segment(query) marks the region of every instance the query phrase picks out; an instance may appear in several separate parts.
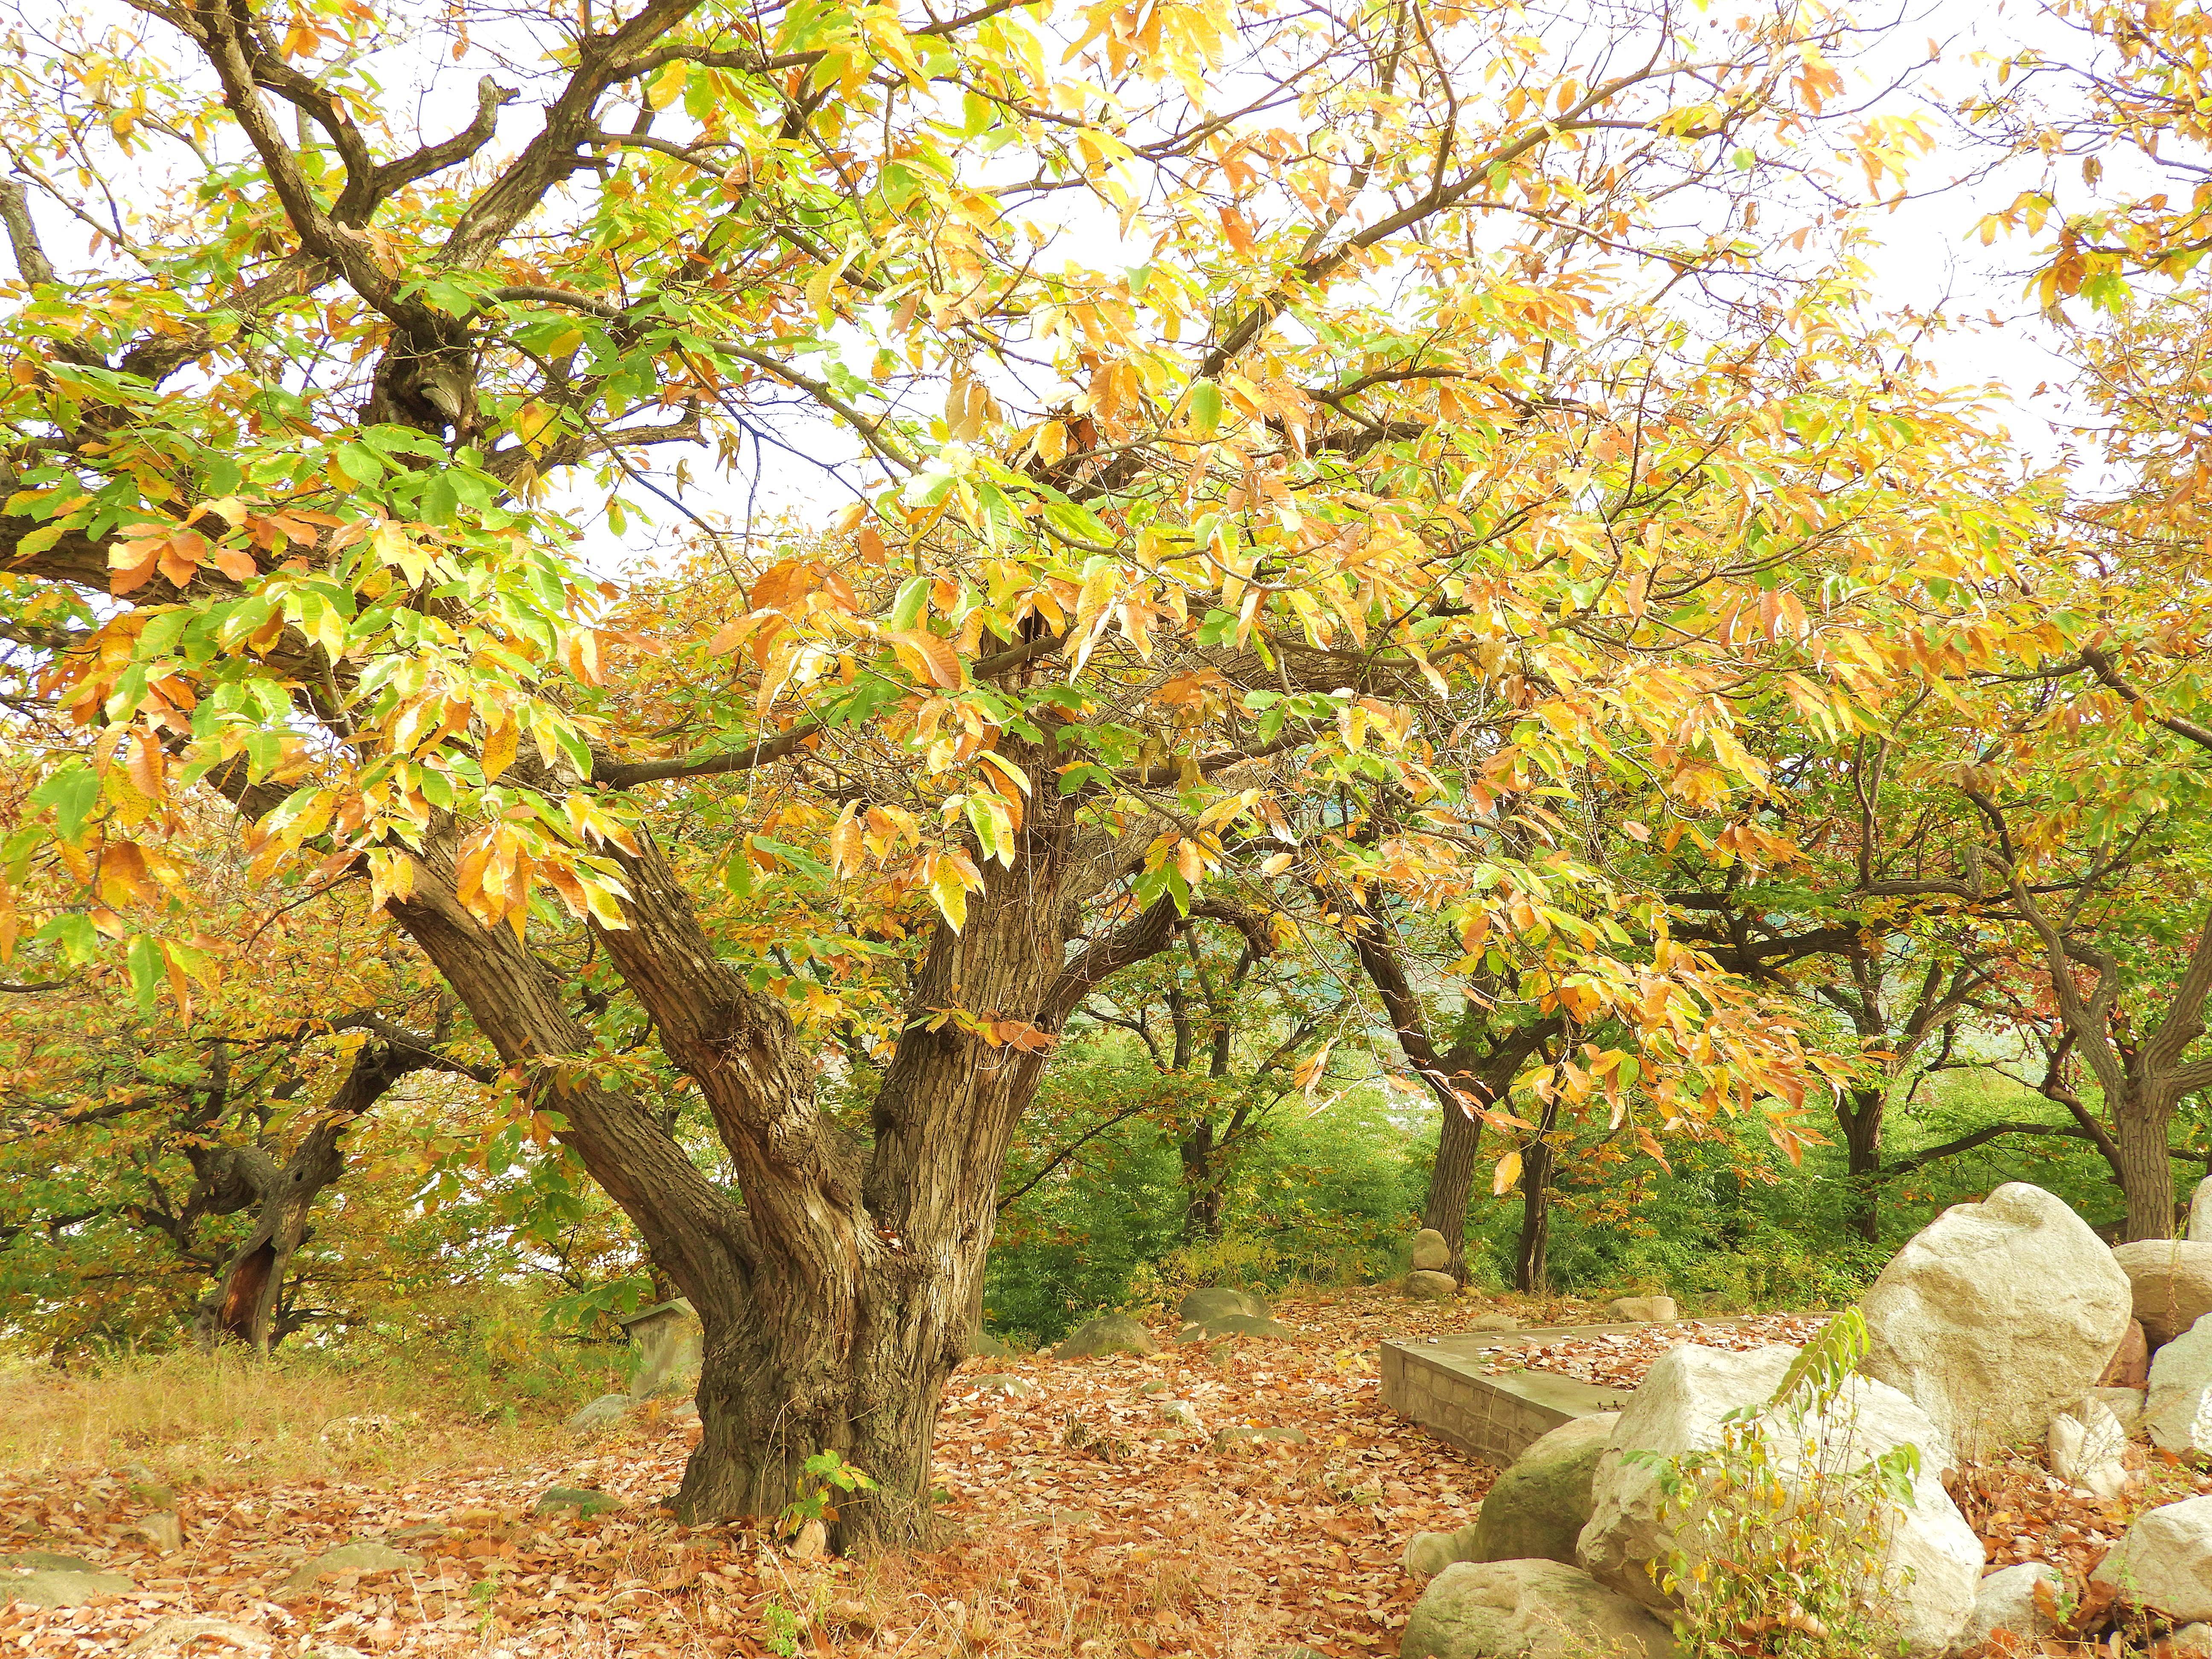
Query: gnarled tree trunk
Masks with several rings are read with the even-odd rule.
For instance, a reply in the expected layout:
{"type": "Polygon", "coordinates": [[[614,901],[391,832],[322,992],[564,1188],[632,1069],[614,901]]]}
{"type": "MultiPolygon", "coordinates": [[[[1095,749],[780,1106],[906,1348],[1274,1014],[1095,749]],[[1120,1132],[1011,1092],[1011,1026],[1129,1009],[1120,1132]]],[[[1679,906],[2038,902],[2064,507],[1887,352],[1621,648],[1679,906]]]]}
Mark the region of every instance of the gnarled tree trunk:
{"type": "MultiPolygon", "coordinates": [[[[648,1110],[559,1060],[589,1049],[588,1035],[562,1006],[560,975],[504,929],[488,928],[455,899],[450,849],[427,847],[410,895],[392,907],[507,1060],[529,1069],[585,1166],[637,1224],[652,1253],[697,1310],[705,1332],[699,1402],[703,1431],[676,1500],[685,1519],[776,1515],[794,1498],[806,1458],[830,1451],[868,1474],[876,1486],[842,1505],[832,1538],[840,1545],[918,1542],[927,1538],[931,1445],[945,1380],[965,1354],[1004,1163],[1017,1121],[1033,1097],[1050,1040],[1088,991],[1119,968],[1165,948],[1176,916],[1164,901],[1070,953],[1066,927],[1084,899],[1127,871],[1110,848],[1082,863],[1072,849],[1071,804],[1034,802],[1012,868],[991,861],[963,930],[936,927],[907,1001],[910,1014],[878,1090],[866,1138],[850,1137],[815,1101],[812,1057],[780,1004],[756,993],[718,957],[665,858],[649,840],[623,859],[628,927],[599,931],[599,943],[648,1012],[668,1057],[698,1085],[738,1176],[735,1197],[709,1182],[648,1110]],[[928,1011],[950,1009],[1030,1028],[1027,1041],[994,1045],[928,1011]]],[[[1036,775],[1049,775],[1049,757],[1028,756],[1036,775]]]]}

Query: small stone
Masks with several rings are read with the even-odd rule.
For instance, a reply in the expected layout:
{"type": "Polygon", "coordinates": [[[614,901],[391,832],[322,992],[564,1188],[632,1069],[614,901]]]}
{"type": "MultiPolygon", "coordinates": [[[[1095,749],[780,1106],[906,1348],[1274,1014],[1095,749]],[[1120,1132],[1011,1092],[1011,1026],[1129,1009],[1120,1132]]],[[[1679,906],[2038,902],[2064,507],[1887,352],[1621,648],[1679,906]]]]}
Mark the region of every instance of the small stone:
{"type": "Polygon", "coordinates": [[[1026,1398],[1036,1393],[1035,1385],[1019,1376],[999,1374],[984,1374],[968,1379],[969,1383],[981,1392],[1009,1398],[1026,1398]]]}
{"type": "Polygon", "coordinates": [[[1238,1336],[1272,1340],[1298,1341],[1297,1333],[1268,1316],[1224,1315],[1187,1328],[1178,1333],[1176,1340],[1183,1343],[1238,1336]]]}
{"type": "Polygon", "coordinates": [[[2212,1310],[2212,1241],[2148,1239],[2114,1247],[2110,1255],[2130,1281],[2133,1317],[2142,1325],[2153,1352],[2189,1329],[2199,1317],[2212,1310]]]}
{"type": "Polygon", "coordinates": [[[1617,1298],[1608,1304],[1608,1312],[1617,1320],[1626,1322],[1674,1322],[1679,1318],[1676,1305],[1671,1296],[1655,1295],[1617,1298]]]}
{"type": "Polygon", "coordinates": [[[346,1545],[305,1563],[284,1581],[285,1588],[296,1590],[312,1589],[324,1576],[352,1573],[366,1577],[398,1571],[413,1571],[422,1565],[419,1558],[376,1540],[368,1539],[346,1545]]]}
{"type": "Polygon", "coordinates": [[[1009,1358],[1012,1351],[1006,1343],[979,1328],[969,1336],[965,1348],[966,1354],[972,1358],[1009,1358]]]}
{"type": "Polygon", "coordinates": [[[1172,1399],[1155,1401],[1154,1409],[1160,1418],[1181,1428],[1194,1431],[1202,1431],[1202,1425],[1197,1410],[1187,1401],[1172,1399]]]}
{"type": "Polygon", "coordinates": [[[1412,1250],[1411,1267],[1417,1271],[1442,1272],[1449,1268],[1451,1258],[1450,1248],[1443,1234],[1436,1229],[1423,1228],[1416,1236],[1412,1250]]]}
{"type": "Polygon", "coordinates": [[[1522,1328],[1520,1322],[1513,1316],[1501,1312],[1492,1312],[1478,1316],[1468,1323],[1468,1329],[1475,1332],[1498,1332],[1518,1330],[1522,1328]]]}
{"type": "Polygon", "coordinates": [[[1477,1526],[1471,1524],[1455,1532],[1424,1531],[1416,1533],[1409,1540],[1401,1559],[1401,1566],[1409,1576],[1423,1579],[1434,1578],[1450,1565],[1464,1562],[1478,1562],[1482,1559],[1476,1537],[1477,1526]]]}
{"type": "Polygon", "coordinates": [[[1446,1273],[1430,1270],[1416,1270],[1407,1273],[1401,1283],[1402,1293],[1412,1300],[1447,1301],[1457,1297],[1459,1287],[1457,1282],[1446,1273]]]}
{"type": "Polygon", "coordinates": [[[164,1483],[138,1481],[131,1483],[126,1489],[131,1501],[155,1510],[174,1510],[177,1501],[173,1490],[164,1483]]]}
{"type": "Polygon", "coordinates": [[[619,1499],[602,1490],[556,1486],[544,1493],[533,1506],[532,1514],[547,1515],[566,1510],[572,1511],[580,1518],[588,1519],[602,1514],[621,1510],[624,1506],[619,1499]]]}
{"type": "Polygon", "coordinates": [[[1140,1322],[1126,1313],[1100,1315],[1079,1327],[1054,1350],[1054,1358],[1063,1359],[1121,1354],[1147,1356],[1159,1352],[1159,1345],[1140,1322]]]}
{"type": "Polygon", "coordinates": [[[2054,1418],[2049,1430],[2049,1462],[2052,1474],[2070,1486],[2110,1500],[2123,1495],[2127,1477],[2124,1459],[2126,1436],[2112,1411],[2094,1401],[2081,1407],[2081,1416],[2063,1413],[2054,1418]]]}
{"type": "Polygon", "coordinates": [[[163,1510],[151,1513],[142,1518],[137,1528],[137,1532],[161,1553],[172,1553],[183,1547],[184,1535],[180,1517],[173,1511],[163,1510]]]}
{"type": "Polygon", "coordinates": [[[75,1607],[106,1597],[123,1595],[134,1589],[131,1580],[121,1575],[88,1571],[47,1568],[12,1577],[0,1577],[0,1604],[10,1599],[47,1608],[75,1607]]]}
{"type": "Polygon", "coordinates": [[[2165,1659],[2212,1659],[2212,1624],[2200,1621],[2184,1626],[2173,1631],[2166,1639],[2163,1650],[2165,1659]]]}
{"type": "Polygon", "coordinates": [[[809,1520],[801,1526],[789,1546],[789,1553],[795,1559],[810,1560],[819,1559],[825,1553],[827,1547],[826,1526],[821,1520],[809,1520]]]}
{"type": "Polygon", "coordinates": [[[629,1394],[606,1394],[595,1399],[579,1409],[568,1419],[565,1425],[571,1432],[592,1435],[605,1433],[627,1420],[635,1402],[629,1394]]]}
{"type": "Polygon", "coordinates": [[[270,1649],[275,1644],[269,1633],[215,1617],[171,1615],[160,1620],[122,1650],[125,1659],[167,1653],[209,1637],[250,1650],[270,1649]]]}

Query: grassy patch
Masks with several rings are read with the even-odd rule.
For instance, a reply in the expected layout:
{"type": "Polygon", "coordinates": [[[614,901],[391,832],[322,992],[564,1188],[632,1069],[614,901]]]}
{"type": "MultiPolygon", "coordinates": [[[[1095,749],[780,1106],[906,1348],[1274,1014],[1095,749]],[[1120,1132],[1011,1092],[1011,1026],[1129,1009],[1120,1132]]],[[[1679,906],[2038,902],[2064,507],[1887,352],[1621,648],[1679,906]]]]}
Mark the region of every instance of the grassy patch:
{"type": "Polygon", "coordinates": [[[23,1363],[0,1372],[10,1409],[0,1417],[0,1469],[16,1472],[140,1465],[164,1480],[189,1485],[237,1478],[276,1482],[321,1478],[386,1476],[539,1455],[560,1432],[557,1417],[456,1410],[451,1389],[396,1365],[357,1366],[318,1354],[283,1355],[266,1361],[236,1352],[173,1352],[153,1356],[123,1357],[69,1373],[23,1363]]]}

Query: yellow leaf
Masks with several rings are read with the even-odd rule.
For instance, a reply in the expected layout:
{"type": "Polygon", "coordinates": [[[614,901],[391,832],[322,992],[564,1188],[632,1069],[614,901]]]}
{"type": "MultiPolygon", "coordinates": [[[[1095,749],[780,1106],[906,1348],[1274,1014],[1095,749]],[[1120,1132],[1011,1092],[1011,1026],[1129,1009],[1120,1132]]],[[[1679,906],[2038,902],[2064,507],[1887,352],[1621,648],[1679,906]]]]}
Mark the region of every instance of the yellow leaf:
{"type": "Polygon", "coordinates": [[[665,65],[653,77],[647,94],[648,103],[653,110],[662,109],[682,96],[690,65],[687,61],[679,59],[665,65]]]}
{"type": "Polygon", "coordinates": [[[1502,1195],[1512,1189],[1521,1176],[1523,1159],[1521,1152],[1517,1149],[1509,1152],[1499,1161],[1493,1173],[1492,1191],[1494,1195],[1502,1195]]]}

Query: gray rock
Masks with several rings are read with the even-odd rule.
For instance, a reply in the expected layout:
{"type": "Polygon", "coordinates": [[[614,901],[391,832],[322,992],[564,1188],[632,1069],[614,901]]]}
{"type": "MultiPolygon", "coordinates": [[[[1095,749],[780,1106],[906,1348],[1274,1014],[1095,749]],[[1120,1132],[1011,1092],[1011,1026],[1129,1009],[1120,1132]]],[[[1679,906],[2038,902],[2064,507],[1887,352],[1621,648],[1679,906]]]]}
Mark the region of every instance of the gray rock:
{"type": "Polygon", "coordinates": [[[2160,1347],[2153,1357],[2143,1412],[2144,1425],[2154,1444],[2163,1449],[2184,1454],[2212,1449],[2212,1316],[2200,1319],[2189,1330],[2160,1347]]]}
{"type": "Polygon", "coordinates": [[[2150,1239],[2119,1245],[2112,1250],[2112,1258],[2126,1274],[2131,1284],[2134,1317],[2142,1322],[2153,1350],[2184,1334],[2212,1308],[2212,1243],[2171,1239],[2150,1239]]]}
{"type": "Polygon", "coordinates": [[[1499,1477],[1482,1502],[1473,1529],[1474,1553],[1459,1559],[1484,1561],[1544,1559],[1577,1565],[1577,1542],[1593,1512],[1593,1479],[1620,1413],[1609,1412],[1568,1421],[1532,1443],[1499,1477]]]}
{"type": "Polygon", "coordinates": [[[1449,1245],[1441,1232],[1434,1229],[1424,1228],[1417,1233],[1412,1249],[1411,1267],[1417,1271],[1443,1272],[1449,1268],[1451,1260],[1449,1245]]]}
{"type": "Polygon", "coordinates": [[[131,1580],[122,1575],[73,1568],[46,1567],[15,1576],[0,1575],[0,1604],[10,1599],[47,1608],[75,1607],[105,1597],[124,1595],[134,1588],[131,1580]]]}
{"type": "Polygon", "coordinates": [[[173,1490],[166,1484],[152,1481],[135,1481],[127,1487],[127,1492],[131,1501],[155,1510],[174,1510],[177,1500],[173,1490]]]}
{"type": "Polygon", "coordinates": [[[1299,1340],[1297,1333],[1269,1316],[1224,1315],[1188,1327],[1177,1334],[1176,1340],[1181,1343],[1235,1336],[1295,1342],[1299,1340]]]}
{"type": "Polygon", "coordinates": [[[1959,1455],[1977,1461],[2003,1445],[2042,1437],[2051,1419],[2096,1385],[2124,1335],[2130,1314],[2130,1285],[2108,1248],[2061,1199],[2031,1184],[2010,1182],[1979,1202],[1953,1206],[1906,1243],[1861,1301],[1869,1340],[1864,1374],[1903,1393],[1941,1430],[1959,1455]]]}
{"type": "Polygon", "coordinates": [[[161,1510],[148,1514],[137,1522],[137,1532],[161,1553],[172,1553],[183,1547],[184,1535],[180,1516],[173,1511],[161,1510]]]}
{"type": "Polygon", "coordinates": [[[0,1568],[11,1571],[52,1571],[91,1573],[99,1571],[94,1564],[82,1558],[36,1550],[29,1550],[0,1555],[0,1568]]]}
{"type": "Polygon", "coordinates": [[[565,1425],[570,1431],[583,1434],[602,1434],[628,1420],[635,1402],[630,1394],[602,1395],[579,1409],[568,1419],[565,1425]]]}
{"type": "Polygon", "coordinates": [[[1011,1346],[979,1328],[969,1334],[965,1348],[966,1354],[972,1358],[1009,1358],[1012,1352],[1011,1346]]]}
{"type": "Polygon", "coordinates": [[[641,1400],[669,1392],[690,1392],[702,1362],[703,1326],[689,1301],[681,1297],[643,1310],[620,1322],[638,1349],[638,1358],[629,1391],[630,1398],[641,1400]]]}
{"type": "Polygon", "coordinates": [[[1266,1319],[1272,1312],[1265,1300],[1246,1291],[1221,1287],[1195,1289],[1182,1297],[1176,1309],[1185,1323],[1202,1325],[1218,1318],[1237,1316],[1266,1319]]]}
{"type": "Polygon", "coordinates": [[[1605,1588],[1577,1568],[1547,1560],[1449,1565],[1426,1587],[1408,1618],[1401,1648],[1401,1659],[1578,1659],[1591,1653],[1650,1659],[1675,1659],[1678,1650],[1667,1626],[1645,1608],[1605,1588]]]}
{"type": "Polygon", "coordinates": [[[966,1379],[969,1383],[982,1392],[1010,1398],[1025,1398],[1036,1393],[1035,1385],[1017,1375],[986,1374],[966,1379]]]}
{"type": "Polygon", "coordinates": [[[2167,1638],[2163,1650],[2167,1659],[2212,1659],[2212,1623],[2198,1621],[2175,1629],[2167,1638]]]}
{"type": "Polygon", "coordinates": [[[2028,1562],[1992,1571],[1981,1580],[1973,1610],[1959,1644],[1968,1649],[1985,1643],[2000,1629],[2031,1641],[2054,1632],[2056,1626],[2042,1612],[2035,1599],[2035,1585],[2047,1581],[2054,1593],[2063,1593],[2063,1576],[2056,1569],[2043,1562],[2028,1562]]]}
{"type": "Polygon", "coordinates": [[[1608,1311],[1616,1320],[1632,1322],[1675,1322],[1679,1316],[1675,1303],[1671,1297],[1661,1295],[1616,1298],[1608,1304],[1608,1311]]]}
{"type": "Polygon", "coordinates": [[[537,1515],[546,1515],[565,1510],[572,1511],[580,1518],[588,1518],[623,1509],[623,1502],[611,1494],[596,1489],[579,1489],[557,1486],[550,1489],[536,1502],[532,1512],[537,1515]]]}
{"type": "Polygon", "coordinates": [[[1054,1358],[1063,1359],[1121,1354],[1147,1356],[1159,1352],[1159,1345],[1140,1322],[1127,1314],[1115,1313],[1099,1316],[1078,1327],[1054,1351],[1054,1358]]]}
{"type": "Polygon", "coordinates": [[[1411,1299],[1437,1301],[1448,1301],[1457,1296],[1459,1288],[1457,1282],[1446,1273],[1430,1270],[1415,1270],[1407,1273],[1401,1282],[1402,1293],[1411,1299]]]}
{"type": "Polygon", "coordinates": [[[1510,1331],[1522,1328],[1520,1321],[1512,1316],[1499,1311],[1483,1314],[1468,1322],[1468,1329],[1476,1332],[1510,1331]]]}
{"type": "Polygon", "coordinates": [[[2154,1611],[2178,1623],[2212,1620],[2212,1497],[2202,1497],[2159,1507],[2140,1515],[2091,1574],[2093,1583],[2113,1585],[2120,1599],[2131,1606],[2154,1611]]]}
{"type": "Polygon", "coordinates": [[[398,1571],[411,1571],[421,1567],[420,1559],[374,1540],[355,1541],[316,1558],[301,1565],[284,1581],[285,1588],[296,1590],[313,1588],[324,1576],[349,1573],[368,1576],[398,1571]]]}

